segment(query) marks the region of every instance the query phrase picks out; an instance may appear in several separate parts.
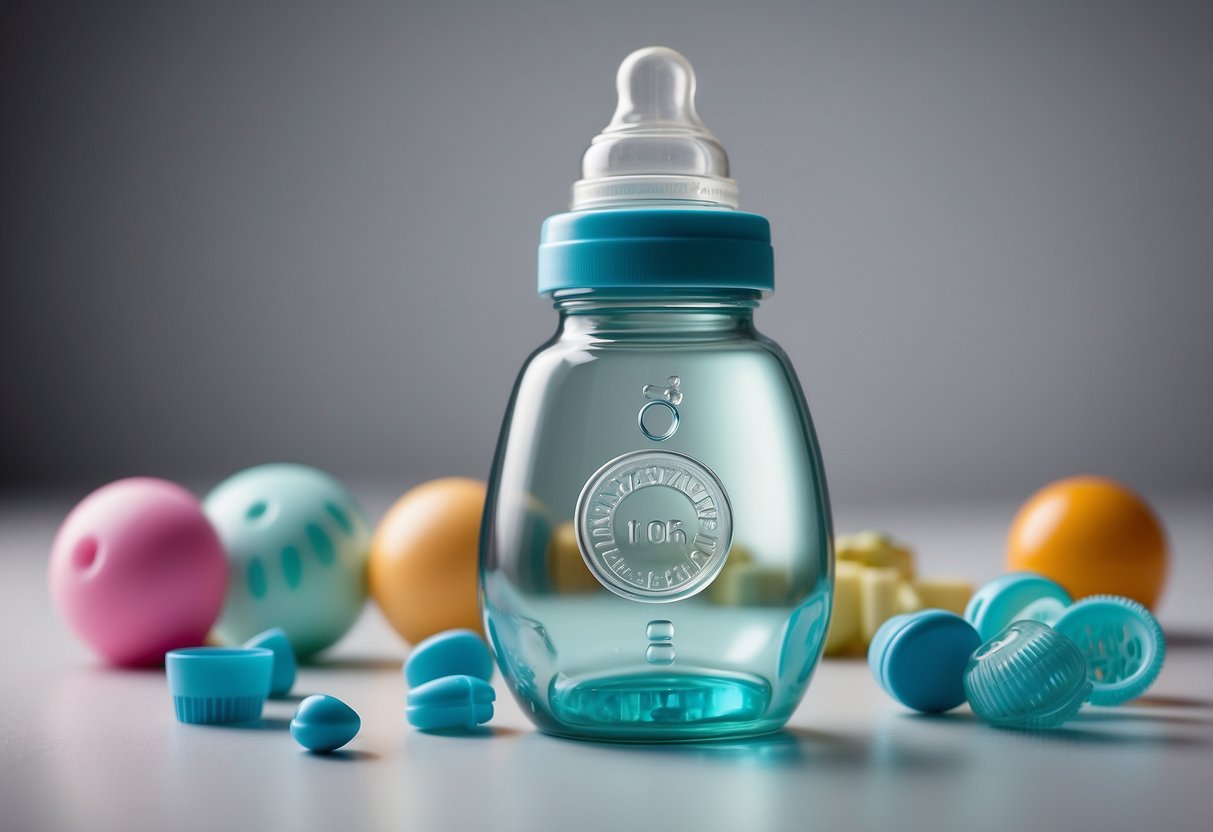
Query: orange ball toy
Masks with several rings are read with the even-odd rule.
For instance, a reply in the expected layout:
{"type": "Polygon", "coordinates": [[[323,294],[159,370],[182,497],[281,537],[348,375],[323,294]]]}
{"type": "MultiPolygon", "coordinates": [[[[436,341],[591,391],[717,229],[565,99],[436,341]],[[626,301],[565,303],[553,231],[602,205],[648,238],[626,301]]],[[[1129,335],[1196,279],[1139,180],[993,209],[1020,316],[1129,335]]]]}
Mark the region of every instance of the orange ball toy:
{"type": "Polygon", "coordinates": [[[483,633],[477,578],[480,523],[486,498],[486,484],[475,480],[455,477],[429,481],[407,492],[389,510],[378,525],[371,546],[368,567],[369,592],[395,630],[412,645],[435,633],[454,628],[466,628],[483,633]]]}
{"type": "Polygon", "coordinates": [[[1019,511],[1009,532],[1006,562],[1009,571],[1033,571],[1059,582],[1075,600],[1091,595],[1109,594],[1129,597],[1153,609],[1164,586],[1168,560],[1165,534],[1155,513],[1138,495],[1113,480],[1096,477],[1073,477],[1052,483],[1032,496],[1019,511]]]}

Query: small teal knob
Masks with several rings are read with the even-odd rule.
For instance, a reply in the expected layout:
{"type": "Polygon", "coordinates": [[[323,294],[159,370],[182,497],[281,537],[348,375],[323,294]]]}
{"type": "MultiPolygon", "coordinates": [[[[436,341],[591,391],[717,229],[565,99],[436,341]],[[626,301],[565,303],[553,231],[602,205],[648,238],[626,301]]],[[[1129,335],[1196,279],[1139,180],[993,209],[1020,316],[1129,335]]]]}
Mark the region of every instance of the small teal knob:
{"type": "Polygon", "coordinates": [[[980,647],[969,661],[963,677],[964,688],[971,708],[978,717],[996,726],[1026,729],[1045,729],[1059,726],[1076,714],[1091,692],[1093,683],[1087,678],[1087,661],[1079,647],[1072,639],[1048,626],[1034,621],[1023,620],[1014,622],[980,647]]]}
{"type": "Polygon", "coordinates": [[[251,638],[241,646],[248,648],[261,648],[270,650],[273,654],[273,666],[270,691],[270,697],[283,697],[289,693],[294,684],[297,673],[297,662],[293,647],[285,631],[281,628],[277,627],[265,631],[251,638]]]}
{"type": "Polygon", "coordinates": [[[308,750],[319,753],[329,753],[340,748],[352,740],[360,730],[361,720],[357,713],[343,701],[329,695],[312,695],[303,700],[299,705],[289,727],[290,732],[295,741],[308,750]]]}
{"type": "Polygon", "coordinates": [[[1161,627],[1151,613],[1141,604],[1128,598],[1113,596],[1092,596],[1073,605],[1063,613],[1054,626],[1056,630],[1073,640],[1085,657],[1093,689],[1089,700],[1096,705],[1117,705],[1142,694],[1157,678],[1165,659],[1165,638],[1161,627]]]}
{"type": "Polygon", "coordinates": [[[404,672],[407,683],[410,687],[416,687],[446,676],[465,675],[489,681],[493,671],[493,659],[483,639],[476,633],[466,629],[452,629],[430,636],[413,647],[404,666],[404,672]]]}
{"type": "Polygon", "coordinates": [[[869,665],[879,683],[890,695],[909,708],[928,713],[941,713],[964,703],[965,693],[962,677],[969,658],[982,642],[973,626],[953,613],[937,609],[895,616],[884,623],[874,636],[868,654],[869,665]]]}

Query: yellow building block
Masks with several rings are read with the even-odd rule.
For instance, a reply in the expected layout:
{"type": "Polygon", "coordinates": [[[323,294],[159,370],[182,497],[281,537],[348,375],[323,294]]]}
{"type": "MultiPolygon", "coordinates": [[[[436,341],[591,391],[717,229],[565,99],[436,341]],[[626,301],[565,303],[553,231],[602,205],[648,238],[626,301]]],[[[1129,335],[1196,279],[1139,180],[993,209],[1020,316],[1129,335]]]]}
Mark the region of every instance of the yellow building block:
{"type": "Polygon", "coordinates": [[[898,588],[901,582],[899,570],[893,567],[867,567],[862,570],[860,578],[860,625],[861,637],[864,642],[869,642],[884,621],[898,613],[898,588]]]}
{"type": "Polygon", "coordinates": [[[835,553],[838,561],[852,561],[868,567],[895,567],[903,579],[908,580],[914,577],[914,560],[912,550],[904,545],[896,543],[893,539],[884,533],[873,531],[865,531],[848,535],[840,535],[835,538],[835,553]]]}
{"type": "Polygon", "coordinates": [[[942,609],[962,615],[974,592],[973,584],[965,579],[957,578],[920,578],[911,582],[914,591],[921,600],[922,608],[942,609]]]}
{"type": "Polygon", "coordinates": [[[840,561],[836,563],[832,613],[824,650],[827,655],[836,655],[845,652],[860,640],[860,577],[863,567],[851,562],[840,561]]]}

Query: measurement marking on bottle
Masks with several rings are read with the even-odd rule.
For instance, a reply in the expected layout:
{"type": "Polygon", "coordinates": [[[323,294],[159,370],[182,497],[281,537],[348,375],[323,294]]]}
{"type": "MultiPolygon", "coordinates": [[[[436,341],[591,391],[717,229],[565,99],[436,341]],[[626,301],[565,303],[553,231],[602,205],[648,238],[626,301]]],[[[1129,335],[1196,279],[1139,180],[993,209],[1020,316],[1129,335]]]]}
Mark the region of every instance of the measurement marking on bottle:
{"type": "Polygon", "coordinates": [[[731,510],[722,484],[712,471],[690,456],[671,452],[635,451],[612,460],[587,481],[579,497],[575,513],[579,547],[590,570],[611,592],[637,600],[658,602],[678,600],[698,592],[718,574],[727,555],[732,528],[731,510]]]}
{"type": "Polygon", "coordinates": [[[672,640],[674,633],[674,626],[671,621],[663,619],[657,619],[649,622],[646,627],[646,637],[649,641],[646,651],[646,661],[652,664],[665,665],[673,664],[675,657],[675,652],[672,640]]]}
{"type": "Polygon", "coordinates": [[[628,534],[628,542],[633,545],[640,543],[644,540],[653,545],[669,544],[684,545],[687,541],[687,536],[682,527],[682,521],[676,520],[660,521],[656,519],[645,524],[636,520],[629,520],[627,524],[628,534]]]}
{"type": "Polygon", "coordinates": [[[684,395],[681,389],[681,378],[677,375],[670,375],[667,379],[667,387],[649,384],[643,385],[642,392],[647,401],[640,409],[637,416],[638,425],[642,433],[649,439],[656,442],[662,442],[672,437],[678,429],[680,422],[680,413],[677,406],[683,401],[684,395]]]}

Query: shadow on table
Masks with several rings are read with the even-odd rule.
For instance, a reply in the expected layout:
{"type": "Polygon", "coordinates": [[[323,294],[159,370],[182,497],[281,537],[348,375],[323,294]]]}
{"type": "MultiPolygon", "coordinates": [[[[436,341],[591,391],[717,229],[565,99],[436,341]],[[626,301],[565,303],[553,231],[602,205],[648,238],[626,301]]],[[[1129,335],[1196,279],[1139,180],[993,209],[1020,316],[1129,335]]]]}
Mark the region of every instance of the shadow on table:
{"type": "Polygon", "coordinates": [[[954,770],[962,764],[961,755],[954,750],[926,747],[894,737],[879,728],[872,734],[849,734],[789,726],[772,734],[746,739],[676,743],[619,743],[574,740],[545,735],[539,732],[525,733],[519,741],[520,746],[529,747],[531,751],[568,749],[622,756],[642,753],[647,756],[696,761],[743,767],[812,769],[818,767],[864,770],[878,769],[928,771],[954,770]]]}
{"type": "Polygon", "coordinates": [[[1205,649],[1213,648],[1213,632],[1164,628],[1168,650],[1205,649]]]}
{"type": "Polygon", "coordinates": [[[403,658],[394,658],[378,656],[355,656],[337,656],[330,658],[323,658],[300,666],[301,671],[364,671],[400,673],[403,663],[403,658]]]}
{"type": "Polygon", "coordinates": [[[1139,707],[1156,708],[1202,708],[1213,709],[1213,698],[1190,697],[1160,694],[1148,694],[1132,700],[1131,705],[1139,707]]]}

